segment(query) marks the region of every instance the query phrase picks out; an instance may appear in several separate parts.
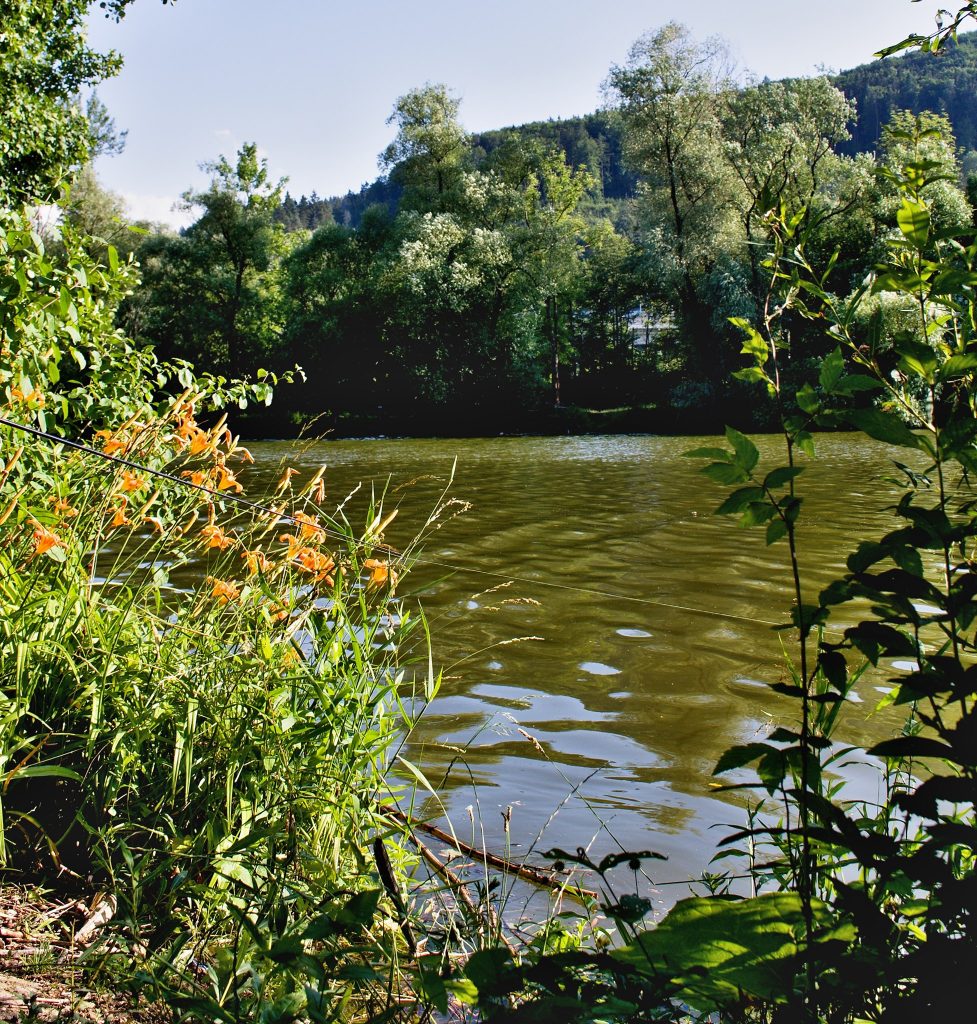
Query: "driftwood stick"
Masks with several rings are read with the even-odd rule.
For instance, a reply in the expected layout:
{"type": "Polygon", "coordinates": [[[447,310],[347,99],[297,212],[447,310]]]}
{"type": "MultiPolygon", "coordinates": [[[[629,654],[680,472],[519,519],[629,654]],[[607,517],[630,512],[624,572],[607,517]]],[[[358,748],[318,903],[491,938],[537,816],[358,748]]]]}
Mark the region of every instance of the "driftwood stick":
{"type": "MultiPolygon", "coordinates": [[[[452,891],[470,914],[477,920],[482,916],[478,907],[472,899],[466,888],[467,883],[456,874],[423,842],[411,830],[410,837],[420,853],[427,862],[448,884],[452,891]]],[[[515,953],[515,948],[499,928],[498,936],[510,953],[515,953]]],[[[496,915],[488,908],[489,921],[493,928],[496,926],[496,915]]]]}
{"type": "Polygon", "coordinates": [[[536,885],[556,891],[562,891],[569,895],[580,895],[594,900],[598,899],[598,893],[578,886],[570,886],[566,879],[562,879],[554,873],[532,865],[516,863],[481,849],[469,845],[437,827],[428,823],[411,819],[398,808],[388,806],[383,808],[384,813],[414,829],[419,829],[447,844],[475,861],[482,861],[510,874],[514,874],[536,885]]]}

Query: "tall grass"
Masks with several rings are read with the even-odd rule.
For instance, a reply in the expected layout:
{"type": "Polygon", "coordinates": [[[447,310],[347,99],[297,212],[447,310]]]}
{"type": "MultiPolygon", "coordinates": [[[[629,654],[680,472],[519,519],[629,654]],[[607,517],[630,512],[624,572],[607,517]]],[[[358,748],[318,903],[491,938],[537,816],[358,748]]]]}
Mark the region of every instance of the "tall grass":
{"type": "Polygon", "coordinates": [[[273,494],[242,501],[250,455],[210,410],[229,397],[225,382],[193,378],[185,367],[163,367],[111,331],[111,306],[125,286],[125,267],[101,268],[76,249],[53,261],[23,219],[6,213],[0,240],[0,282],[13,299],[3,307],[0,382],[5,400],[0,446],[0,877],[103,892],[116,912],[103,946],[123,973],[189,1013],[207,1019],[331,1019],[348,1004],[396,1007],[400,934],[377,860],[394,825],[379,813],[391,752],[437,687],[433,674],[405,672],[400,653],[417,620],[396,598],[397,577],[410,560],[383,543],[390,517],[373,505],[361,529],[328,509],[323,473],[306,480],[286,470],[273,494]],[[177,377],[187,386],[170,398],[156,390],[177,377]]]}

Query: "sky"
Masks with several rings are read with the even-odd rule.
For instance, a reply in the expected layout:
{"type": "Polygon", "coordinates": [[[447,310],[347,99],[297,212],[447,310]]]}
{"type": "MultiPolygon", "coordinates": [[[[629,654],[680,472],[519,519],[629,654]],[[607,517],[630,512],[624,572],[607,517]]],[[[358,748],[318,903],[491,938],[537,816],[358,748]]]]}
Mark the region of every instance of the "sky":
{"type": "Polygon", "coordinates": [[[469,0],[180,0],[165,6],[157,0],[136,0],[120,24],[94,13],[89,22],[89,40],[98,50],[115,49],[125,58],[123,72],[97,89],[119,128],[129,130],[124,154],[100,159],[96,167],[103,185],[125,198],[131,215],[180,226],[193,217],[173,208],[183,192],[207,184],[199,164],[234,154],[244,142],[256,142],[274,177],[289,177],[287,188],[295,196],[317,192],[322,198],[356,189],[378,176],[377,156],[395,134],[386,121],[398,96],[427,82],[444,82],[462,101],[460,117],[467,130],[476,131],[591,112],[602,104],[601,85],[612,65],[624,63],[635,39],[673,20],[683,22],[699,40],[716,34],[726,40],[740,74],[776,78],[840,70],[871,60],[875,51],[911,33],[931,31],[939,0],[469,0]]]}

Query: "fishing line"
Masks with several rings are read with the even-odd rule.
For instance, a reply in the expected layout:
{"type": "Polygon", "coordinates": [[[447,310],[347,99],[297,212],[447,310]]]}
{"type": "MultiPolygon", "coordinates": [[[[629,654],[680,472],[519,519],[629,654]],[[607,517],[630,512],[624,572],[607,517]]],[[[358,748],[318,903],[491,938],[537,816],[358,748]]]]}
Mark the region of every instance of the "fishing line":
{"type": "MultiPolygon", "coordinates": [[[[722,620],[757,624],[777,628],[779,624],[767,620],[640,597],[549,581],[509,575],[500,572],[453,564],[418,556],[412,560],[417,564],[492,578],[508,582],[540,587],[609,600],[625,602],[722,620]]],[[[139,463],[123,457],[109,454],[81,442],[59,437],[37,428],[0,416],[0,424],[33,436],[172,483],[271,516],[302,526],[302,521],[294,516],[230,492],[218,490],[139,463]]],[[[344,533],[324,527],[323,532],[341,540],[349,539],[344,533]]]]}

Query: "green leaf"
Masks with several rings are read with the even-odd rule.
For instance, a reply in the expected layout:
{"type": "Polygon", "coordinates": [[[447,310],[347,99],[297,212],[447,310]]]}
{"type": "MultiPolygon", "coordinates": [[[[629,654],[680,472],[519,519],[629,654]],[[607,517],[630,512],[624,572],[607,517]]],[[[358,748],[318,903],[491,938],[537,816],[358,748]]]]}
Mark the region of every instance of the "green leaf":
{"type": "Polygon", "coordinates": [[[796,398],[798,405],[802,410],[810,415],[816,414],[820,407],[821,403],[814,389],[809,383],[805,383],[796,393],[796,398]]]}
{"type": "Polygon", "coordinates": [[[703,468],[702,472],[711,479],[721,484],[728,485],[744,483],[749,479],[748,474],[739,465],[726,463],[714,463],[703,468]]]}
{"type": "Polygon", "coordinates": [[[905,197],[900,208],[897,212],[897,223],[904,236],[918,249],[924,248],[929,239],[931,221],[929,211],[925,205],[905,197]]]}
{"type": "Polygon", "coordinates": [[[810,458],[815,458],[815,449],[813,437],[809,431],[805,430],[801,430],[795,434],[794,440],[796,445],[801,452],[810,458]]]}
{"type": "Polygon", "coordinates": [[[841,379],[844,372],[844,359],[840,349],[838,347],[823,360],[819,373],[819,383],[825,391],[832,392],[841,379]]]}
{"type": "Polygon", "coordinates": [[[782,487],[795,478],[803,472],[803,467],[779,467],[770,472],[765,479],[763,486],[769,490],[775,490],[782,487]]]}
{"type": "Polygon", "coordinates": [[[952,748],[934,739],[920,736],[906,736],[885,741],[874,746],[867,752],[875,756],[890,758],[932,757],[950,760],[955,760],[952,748]]]}
{"type": "Polygon", "coordinates": [[[965,353],[951,356],[940,368],[938,376],[942,381],[977,370],[977,353],[965,353]]]}
{"type": "MultiPolygon", "coordinates": [[[[804,910],[800,897],[793,893],[771,893],[744,900],[720,897],[696,897],[680,901],[657,927],[640,933],[632,943],[609,954],[641,972],[662,976],[679,986],[677,997],[703,1011],[719,1010],[725,1005],[743,1005],[745,995],[781,1004],[791,997],[805,931],[804,910]]],[[[819,943],[847,944],[854,939],[854,928],[838,924],[825,904],[814,900],[811,909],[819,943]]]]}
{"type": "Polygon", "coordinates": [[[759,460],[759,451],[750,439],[733,428],[727,426],[725,433],[727,439],[732,446],[736,456],[736,463],[748,473],[754,468],[759,460]]]}
{"type": "Polygon", "coordinates": [[[786,536],[788,531],[787,525],[778,515],[778,518],[771,520],[766,531],[766,544],[770,545],[786,536]]]}
{"type": "Polygon", "coordinates": [[[758,759],[774,749],[764,743],[754,742],[735,746],[724,752],[713,771],[714,776],[742,767],[758,759]]]}
{"type": "Polygon", "coordinates": [[[741,527],[746,528],[761,525],[767,523],[775,516],[777,516],[777,509],[767,501],[751,503],[744,512],[738,524],[741,527]]]}
{"type": "Polygon", "coordinates": [[[444,986],[447,992],[451,994],[461,1003],[474,1006],[478,1003],[478,989],[472,981],[466,978],[453,978],[444,980],[444,986]]]}
{"type": "Polygon", "coordinates": [[[752,366],[735,371],[732,375],[735,379],[740,380],[746,383],[756,383],[765,382],[769,383],[771,379],[767,373],[760,367],[752,366]]]}
{"type": "Polygon", "coordinates": [[[735,514],[741,512],[751,504],[764,498],[764,492],[762,488],[754,486],[737,489],[717,508],[715,514],[722,515],[735,514]]]}
{"type": "Polygon", "coordinates": [[[893,346],[900,357],[899,366],[905,373],[918,375],[930,382],[938,367],[938,361],[936,351],[925,343],[912,338],[903,337],[895,339],[893,346]]]}
{"type": "Polygon", "coordinates": [[[788,773],[789,763],[785,752],[778,750],[768,752],[757,764],[757,772],[764,786],[769,794],[775,793],[781,786],[788,773]]]}
{"type": "Polygon", "coordinates": [[[844,376],[836,385],[835,392],[844,395],[852,395],[856,393],[879,390],[883,385],[876,379],[864,374],[853,374],[844,376]]]}
{"type": "Polygon", "coordinates": [[[65,767],[54,765],[34,765],[12,770],[12,777],[14,781],[27,778],[54,777],[68,779],[74,781],[81,781],[82,777],[76,772],[65,767]]]}
{"type": "Polygon", "coordinates": [[[919,449],[919,441],[917,437],[902,420],[895,415],[877,410],[849,410],[845,415],[854,426],[876,440],[903,447],[919,449]]]}

